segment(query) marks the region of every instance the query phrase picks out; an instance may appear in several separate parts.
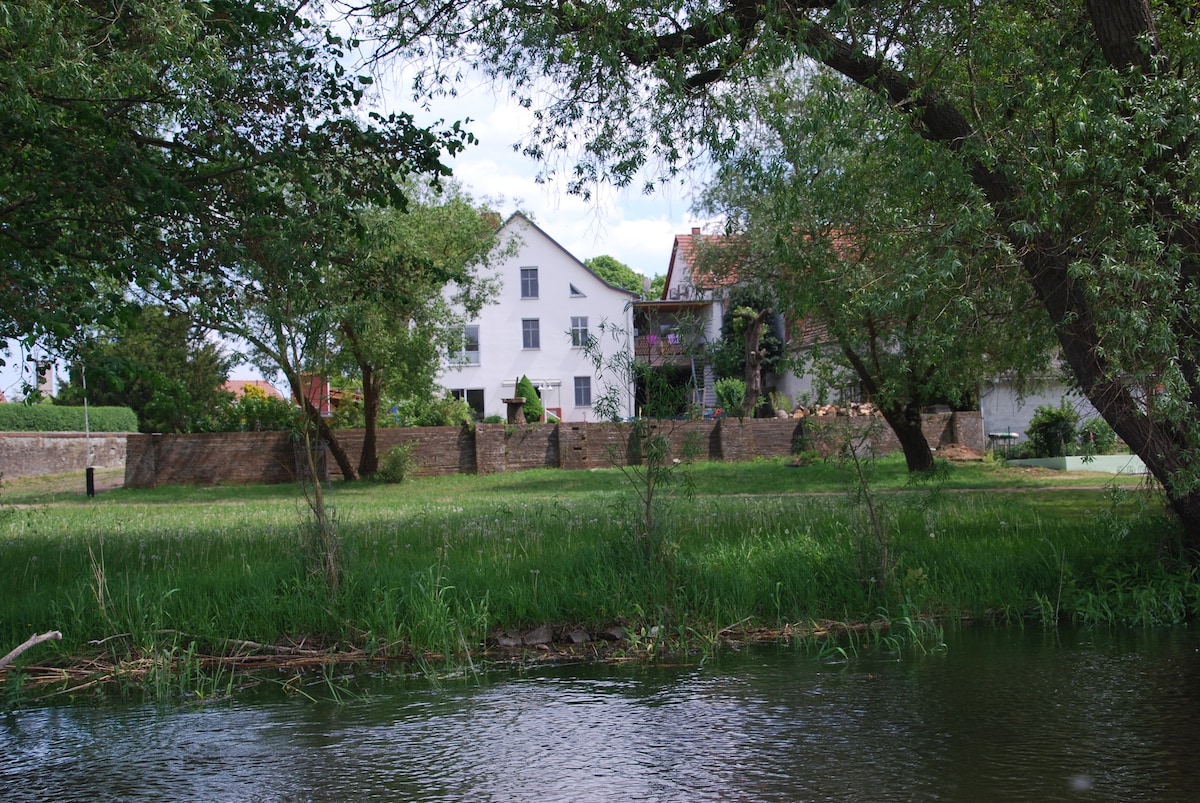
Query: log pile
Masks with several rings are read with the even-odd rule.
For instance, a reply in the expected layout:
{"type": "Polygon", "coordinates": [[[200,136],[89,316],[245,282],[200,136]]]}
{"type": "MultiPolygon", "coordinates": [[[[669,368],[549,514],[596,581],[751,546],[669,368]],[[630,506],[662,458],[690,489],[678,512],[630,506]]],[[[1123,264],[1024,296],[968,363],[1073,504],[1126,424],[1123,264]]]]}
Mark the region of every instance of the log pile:
{"type": "Polygon", "coordinates": [[[876,406],[868,402],[854,402],[843,405],[819,405],[809,408],[798,404],[792,414],[792,418],[800,419],[813,416],[818,417],[843,417],[876,416],[882,415],[876,406]]]}

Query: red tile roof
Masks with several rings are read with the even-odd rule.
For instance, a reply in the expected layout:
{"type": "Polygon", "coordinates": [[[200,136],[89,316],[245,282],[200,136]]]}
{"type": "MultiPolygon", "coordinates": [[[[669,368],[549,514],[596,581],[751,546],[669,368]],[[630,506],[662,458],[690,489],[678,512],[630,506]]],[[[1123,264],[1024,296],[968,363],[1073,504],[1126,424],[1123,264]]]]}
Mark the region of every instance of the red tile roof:
{"type": "Polygon", "coordinates": [[[269,383],[264,380],[236,379],[232,379],[226,381],[222,386],[222,390],[233,393],[238,396],[243,395],[248,387],[257,387],[269,396],[273,396],[284,399],[284,395],[277,389],[269,383]]]}
{"type": "Polygon", "coordinates": [[[693,272],[697,254],[705,246],[720,246],[729,240],[725,235],[703,234],[701,228],[693,227],[690,234],[675,235],[666,279],[663,299],[665,300],[678,264],[683,271],[685,265],[691,274],[690,278],[693,285],[709,287],[718,286],[724,287],[736,283],[737,279],[736,271],[730,271],[718,277],[711,274],[699,277],[693,272]]]}

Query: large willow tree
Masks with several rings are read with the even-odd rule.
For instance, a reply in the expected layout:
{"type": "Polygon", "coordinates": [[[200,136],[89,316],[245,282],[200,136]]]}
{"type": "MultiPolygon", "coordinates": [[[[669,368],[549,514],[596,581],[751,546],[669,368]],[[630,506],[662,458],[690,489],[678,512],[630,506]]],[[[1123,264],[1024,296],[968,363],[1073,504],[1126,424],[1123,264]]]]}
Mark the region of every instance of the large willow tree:
{"type": "Polygon", "coordinates": [[[817,62],[847,78],[849,85],[887,100],[886,111],[950,155],[977,188],[994,232],[1007,241],[1055,330],[1058,345],[1081,390],[1163,484],[1186,532],[1185,549],[1200,549],[1200,286],[1200,176],[1194,144],[1200,127],[1200,43],[1192,4],[1133,0],[902,3],[752,0],[610,0],[487,0],[440,3],[416,0],[381,3],[391,47],[421,46],[435,53],[434,68],[456,63],[448,55],[469,56],[538,109],[540,125],[525,145],[530,154],[546,157],[587,144],[572,172],[580,189],[601,178],[627,183],[656,158],[670,170],[706,148],[718,158],[728,152],[748,114],[742,90],[803,61],[817,62]]]}

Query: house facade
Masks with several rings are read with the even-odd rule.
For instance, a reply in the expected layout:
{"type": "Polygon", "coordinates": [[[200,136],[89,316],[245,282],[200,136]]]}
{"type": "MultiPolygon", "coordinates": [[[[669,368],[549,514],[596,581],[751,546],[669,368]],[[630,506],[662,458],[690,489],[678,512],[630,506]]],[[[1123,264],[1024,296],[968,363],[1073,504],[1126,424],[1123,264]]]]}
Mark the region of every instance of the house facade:
{"type": "MultiPolygon", "coordinates": [[[[592,337],[605,357],[633,348],[632,292],[607,284],[523,214],[514,214],[500,227],[500,243],[517,242],[513,254],[496,270],[499,290],[495,299],[464,325],[461,339],[444,359],[438,378],[440,385],[468,402],[479,418],[507,414],[506,400],[516,396],[515,387],[521,376],[528,376],[548,414],[566,422],[596,420],[592,405],[601,394],[624,378],[599,372],[583,347],[592,337]],[[602,326],[617,333],[601,332],[602,326]]],[[[622,417],[632,414],[632,388],[619,387],[622,417]]]]}
{"type": "MultiPolygon", "coordinates": [[[[662,299],[639,302],[635,305],[636,355],[658,371],[670,374],[674,383],[691,382],[695,390],[694,404],[704,409],[706,415],[718,406],[714,390],[715,377],[711,367],[702,359],[703,347],[720,339],[723,320],[730,303],[730,292],[737,282],[735,266],[719,276],[698,275],[698,254],[706,247],[720,248],[725,239],[722,235],[705,234],[697,226],[687,234],[675,235],[662,299]]],[[[768,374],[764,378],[763,394],[775,391],[792,394],[802,380],[790,374],[768,374]]],[[[784,318],[776,314],[767,324],[780,339],[786,342],[784,318]]]]}

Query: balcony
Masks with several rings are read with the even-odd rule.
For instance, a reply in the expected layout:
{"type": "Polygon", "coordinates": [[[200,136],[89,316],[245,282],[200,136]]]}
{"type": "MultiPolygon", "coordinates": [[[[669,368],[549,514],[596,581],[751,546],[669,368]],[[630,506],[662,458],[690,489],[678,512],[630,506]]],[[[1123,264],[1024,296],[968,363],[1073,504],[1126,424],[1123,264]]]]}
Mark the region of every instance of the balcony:
{"type": "Polygon", "coordinates": [[[655,335],[654,334],[635,337],[635,358],[647,361],[653,364],[672,363],[686,364],[690,359],[685,345],[677,334],[655,335]]]}

